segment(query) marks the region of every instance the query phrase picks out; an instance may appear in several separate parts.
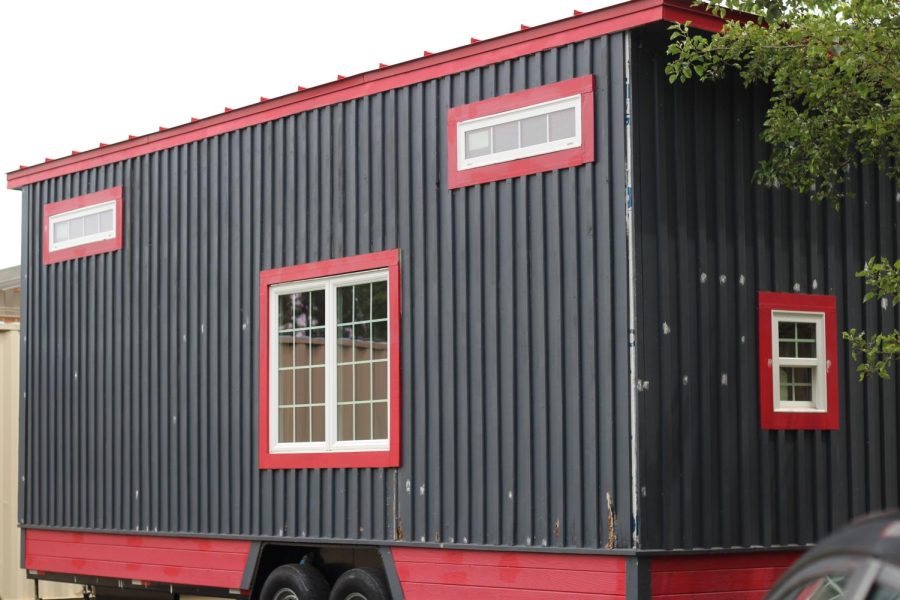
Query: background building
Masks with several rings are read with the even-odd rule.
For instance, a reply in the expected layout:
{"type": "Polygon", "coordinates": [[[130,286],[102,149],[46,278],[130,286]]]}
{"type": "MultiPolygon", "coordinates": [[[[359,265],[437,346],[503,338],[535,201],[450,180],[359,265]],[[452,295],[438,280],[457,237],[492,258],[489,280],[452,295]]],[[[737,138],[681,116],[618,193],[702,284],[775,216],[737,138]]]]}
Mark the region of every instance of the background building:
{"type": "MultiPolygon", "coordinates": [[[[19,266],[0,270],[0,600],[22,600],[34,598],[34,581],[27,579],[25,571],[21,567],[21,542],[18,530],[18,474],[19,404],[18,400],[20,363],[19,302],[20,285],[19,278],[19,266]]],[[[40,585],[40,597],[45,598],[69,598],[80,596],[81,586],[43,581],[40,585]]]]}

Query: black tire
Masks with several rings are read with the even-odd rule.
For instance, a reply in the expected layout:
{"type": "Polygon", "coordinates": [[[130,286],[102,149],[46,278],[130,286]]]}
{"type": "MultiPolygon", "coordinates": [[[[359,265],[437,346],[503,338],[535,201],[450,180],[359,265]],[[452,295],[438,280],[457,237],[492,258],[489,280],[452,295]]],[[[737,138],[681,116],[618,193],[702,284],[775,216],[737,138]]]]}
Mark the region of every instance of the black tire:
{"type": "Polygon", "coordinates": [[[330,587],[323,575],[315,568],[309,565],[297,564],[286,564],[275,569],[265,580],[260,596],[260,600],[328,600],[330,587]]]}
{"type": "Polygon", "coordinates": [[[391,600],[391,594],[383,571],[375,568],[353,568],[342,574],[335,583],[331,591],[330,600],[391,600]]]}

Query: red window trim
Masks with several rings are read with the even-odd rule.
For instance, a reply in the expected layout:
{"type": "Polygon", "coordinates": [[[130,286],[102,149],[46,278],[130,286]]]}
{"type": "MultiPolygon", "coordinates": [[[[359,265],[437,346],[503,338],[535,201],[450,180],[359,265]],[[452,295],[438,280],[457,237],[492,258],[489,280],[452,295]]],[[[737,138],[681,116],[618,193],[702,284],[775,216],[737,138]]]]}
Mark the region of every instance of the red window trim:
{"type": "Polygon", "coordinates": [[[44,205],[43,210],[43,264],[48,265],[102,253],[117,251],[121,249],[123,244],[123,189],[121,185],[96,192],[44,205]],[[116,202],[115,238],[80,245],[54,251],[50,251],[50,218],[58,214],[108,202],[112,200],[116,202]]]}
{"type": "Polygon", "coordinates": [[[259,300],[259,469],[328,468],[368,468],[400,466],[401,381],[400,376],[400,254],[398,249],[262,271],[260,275],[259,300]],[[326,452],[274,453],[270,451],[269,420],[269,288],[277,284],[384,268],[388,268],[389,310],[390,405],[389,448],[385,450],[349,452],[333,451],[326,452]]]}
{"type": "Polygon", "coordinates": [[[759,383],[760,387],[760,420],[763,429],[802,429],[835,430],[839,428],[839,402],[837,346],[836,296],[770,292],[758,292],[759,383]],[[775,412],[774,407],[774,397],[772,363],[772,312],[781,310],[825,313],[826,388],[826,412],[805,413],[775,412]]]}
{"type": "Polygon", "coordinates": [[[448,113],[448,187],[452,189],[585,164],[594,161],[595,130],[594,123],[594,75],[585,75],[579,77],[451,108],[448,113]],[[458,169],[458,151],[457,126],[461,122],[571,96],[581,94],[582,143],[579,147],[510,161],[462,170],[458,169]]]}

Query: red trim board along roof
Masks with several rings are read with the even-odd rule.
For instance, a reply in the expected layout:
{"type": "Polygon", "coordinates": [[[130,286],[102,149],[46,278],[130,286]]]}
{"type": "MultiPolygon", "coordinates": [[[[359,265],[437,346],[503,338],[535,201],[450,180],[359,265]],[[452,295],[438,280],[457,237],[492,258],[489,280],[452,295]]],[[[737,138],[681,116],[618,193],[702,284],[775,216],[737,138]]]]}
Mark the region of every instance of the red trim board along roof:
{"type": "Polygon", "coordinates": [[[723,22],[701,7],[694,7],[686,0],[632,0],[627,2],[446,51],[364,73],[247,106],[157,132],[10,172],[7,177],[8,189],[18,189],[29,184],[143,155],[322,107],[398,88],[592,38],[660,21],[681,22],[690,21],[695,28],[718,32],[723,22]]]}

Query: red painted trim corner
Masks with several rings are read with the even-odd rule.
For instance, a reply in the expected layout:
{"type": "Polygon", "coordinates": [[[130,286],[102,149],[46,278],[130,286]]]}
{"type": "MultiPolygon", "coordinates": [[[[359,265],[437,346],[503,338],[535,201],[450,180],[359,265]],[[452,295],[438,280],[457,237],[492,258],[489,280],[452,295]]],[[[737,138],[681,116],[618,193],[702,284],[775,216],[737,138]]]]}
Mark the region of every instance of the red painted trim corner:
{"type": "Polygon", "coordinates": [[[796,429],[834,430],[839,429],[839,383],[838,378],[836,296],[770,292],[758,292],[758,351],[760,414],[760,422],[763,429],[779,430],[796,429]],[[825,315],[826,386],[826,411],[814,413],[788,412],[775,412],[774,407],[774,397],[772,363],[772,312],[777,310],[819,312],[825,315]]]}
{"type": "Polygon", "coordinates": [[[45,266],[63,261],[70,260],[103,253],[121,250],[123,243],[123,189],[121,185],[96,192],[44,205],[42,220],[42,234],[43,262],[45,266]],[[115,226],[116,234],[114,238],[53,251],[50,250],[50,232],[49,223],[50,217],[58,214],[104,203],[114,199],[116,203],[116,221],[115,226]]]}
{"type": "Polygon", "coordinates": [[[71,575],[81,575],[150,583],[174,584],[226,589],[240,589],[251,546],[250,541],[127,534],[88,533],[54,530],[24,529],[24,568],[33,571],[71,575]]]}
{"type": "Polygon", "coordinates": [[[400,250],[394,249],[379,252],[268,270],[260,272],[259,297],[260,316],[259,328],[259,469],[334,468],[371,468],[400,466],[401,404],[400,351],[401,288],[400,273],[400,250]],[[390,402],[389,449],[382,451],[336,452],[272,453],[270,449],[269,412],[269,287],[281,283],[326,277],[383,268],[388,268],[390,388],[390,402]]]}
{"type": "Polygon", "coordinates": [[[692,598],[761,598],[794,562],[802,555],[802,551],[760,551],[743,553],[725,554],[713,551],[705,554],[675,555],[653,557],[650,562],[650,582],[653,596],[670,600],[692,598]]]}
{"type": "Polygon", "coordinates": [[[596,599],[624,598],[626,593],[626,558],[621,556],[556,554],[508,550],[500,551],[401,547],[390,548],[400,586],[408,600],[447,600],[459,598],[501,598],[507,600],[569,600],[573,598],[596,599]]]}
{"type": "Polygon", "coordinates": [[[451,108],[448,113],[447,133],[448,137],[448,187],[452,189],[580,165],[593,162],[595,157],[594,93],[594,76],[589,74],[575,78],[512,93],[451,108]],[[581,93],[581,108],[582,138],[580,147],[474,168],[461,170],[458,167],[458,148],[457,129],[460,122],[571,96],[581,93]]]}

